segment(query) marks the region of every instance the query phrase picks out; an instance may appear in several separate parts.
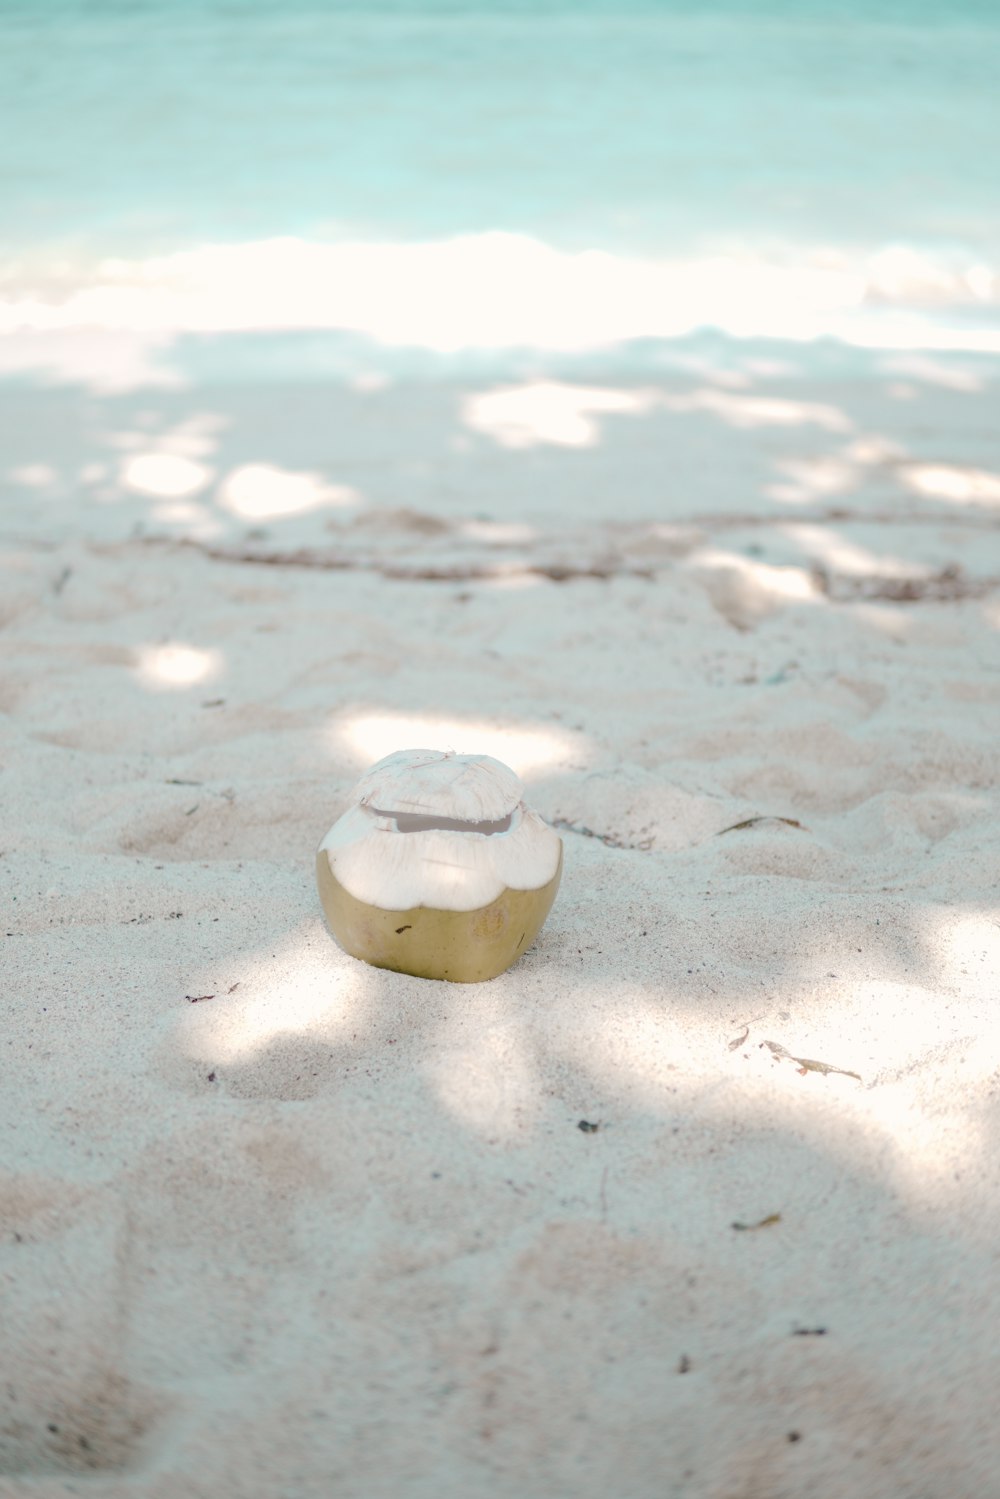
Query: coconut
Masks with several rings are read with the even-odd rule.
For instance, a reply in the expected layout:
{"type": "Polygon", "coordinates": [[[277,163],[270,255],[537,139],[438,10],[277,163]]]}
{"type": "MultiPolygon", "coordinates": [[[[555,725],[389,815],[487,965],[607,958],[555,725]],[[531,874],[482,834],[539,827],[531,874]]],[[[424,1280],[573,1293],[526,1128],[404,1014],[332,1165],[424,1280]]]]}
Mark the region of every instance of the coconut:
{"type": "Polygon", "coordinates": [[[562,871],[562,840],[523,800],[524,787],[514,772],[492,757],[419,749],[396,752],[373,765],[350,794],[348,807],[317,850],[317,881],[327,923],[345,951],[373,965],[423,977],[466,982],[487,981],[507,969],[534,941],[553,903],[562,871]]]}

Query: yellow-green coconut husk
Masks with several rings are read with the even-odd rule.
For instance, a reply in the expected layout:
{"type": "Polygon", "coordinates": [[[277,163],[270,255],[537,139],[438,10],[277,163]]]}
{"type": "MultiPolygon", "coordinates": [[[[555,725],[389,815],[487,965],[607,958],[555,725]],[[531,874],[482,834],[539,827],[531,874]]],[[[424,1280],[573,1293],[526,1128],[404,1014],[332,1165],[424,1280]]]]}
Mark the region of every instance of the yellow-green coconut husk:
{"type": "Polygon", "coordinates": [[[414,749],[389,756],[370,769],[352,793],[349,806],[317,851],[317,882],[331,933],[348,953],[374,965],[421,977],[464,982],[486,981],[505,971],[534,941],[554,901],[562,871],[562,844],[557,834],[523,802],[523,787],[514,773],[493,758],[414,749]]]}

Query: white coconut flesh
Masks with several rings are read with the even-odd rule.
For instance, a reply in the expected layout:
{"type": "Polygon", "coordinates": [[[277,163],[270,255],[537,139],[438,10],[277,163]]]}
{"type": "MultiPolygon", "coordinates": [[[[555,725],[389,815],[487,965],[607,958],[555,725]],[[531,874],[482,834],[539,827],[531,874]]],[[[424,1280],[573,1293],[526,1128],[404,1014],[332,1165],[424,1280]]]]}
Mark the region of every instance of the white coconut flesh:
{"type": "Polygon", "coordinates": [[[465,756],[413,749],[392,754],[368,771],[351,794],[352,805],[319,846],[336,880],[351,896],[367,905],[391,911],[408,911],[422,906],[441,911],[472,911],[491,904],[506,890],[534,891],[552,882],[560,865],[561,842],[557,834],[522,801],[523,784],[513,772],[489,756],[465,756]]]}

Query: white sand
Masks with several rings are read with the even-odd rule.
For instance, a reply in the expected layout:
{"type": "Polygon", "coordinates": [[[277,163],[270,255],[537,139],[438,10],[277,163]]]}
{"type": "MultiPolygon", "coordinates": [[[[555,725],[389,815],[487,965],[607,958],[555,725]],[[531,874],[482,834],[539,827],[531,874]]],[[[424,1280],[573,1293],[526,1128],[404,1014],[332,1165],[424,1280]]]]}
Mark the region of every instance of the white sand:
{"type": "Polygon", "coordinates": [[[35,342],[3,389],[0,649],[4,1021],[0,1105],[0,1495],[121,1499],[802,1499],[981,1499],[1000,1490],[997,784],[1000,779],[1000,370],[979,361],[857,355],[849,372],[736,349],[626,383],[599,369],[500,380],[294,384],[287,368],[227,382],[207,367],[240,370],[243,344],[190,356],[61,336],[35,342]],[[358,771],[388,750],[423,743],[496,754],[523,774],[536,807],[565,830],[564,888],[535,948],[508,974],[484,986],[448,986],[375,971],[343,956],[322,927],[312,857],[358,771]],[[333,565],[257,565],[249,554],[333,565]]]}

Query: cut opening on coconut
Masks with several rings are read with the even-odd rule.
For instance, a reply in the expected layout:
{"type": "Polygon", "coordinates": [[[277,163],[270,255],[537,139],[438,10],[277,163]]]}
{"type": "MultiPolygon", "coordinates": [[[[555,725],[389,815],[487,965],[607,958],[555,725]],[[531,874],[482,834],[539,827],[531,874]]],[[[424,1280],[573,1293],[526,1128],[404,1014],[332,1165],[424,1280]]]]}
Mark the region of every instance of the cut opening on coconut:
{"type": "Polygon", "coordinates": [[[485,835],[501,834],[509,831],[513,824],[516,809],[500,820],[468,820],[438,815],[397,811],[369,806],[368,810],[374,817],[392,821],[396,832],[409,833],[436,830],[452,831],[485,835]]]}

